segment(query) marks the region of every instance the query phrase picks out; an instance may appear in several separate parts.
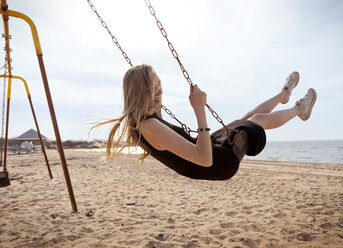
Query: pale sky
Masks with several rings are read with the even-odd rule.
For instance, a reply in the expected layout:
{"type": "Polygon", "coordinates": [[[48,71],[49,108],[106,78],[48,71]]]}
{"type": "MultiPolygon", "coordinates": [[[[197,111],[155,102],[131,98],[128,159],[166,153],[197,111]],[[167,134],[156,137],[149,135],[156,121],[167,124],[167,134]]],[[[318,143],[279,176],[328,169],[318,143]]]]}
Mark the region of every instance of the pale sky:
{"type": "MultiPolygon", "coordinates": [[[[316,89],[318,98],[310,119],[306,123],[297,117],[279,129],[267,131],[269,141],[343,139],[342,125],[343,91],[343,1],[325,0],[235,0],[150,0],[169,37],[194,83],[207,93],[209,105],[228,123],[241,117],[256,105],[279,92],[283,86],[285,78],[293,71],[300,72],[300,81],[288,104],[278,106],[277,110],[289,107],[305,95],[308,88],[316,89]]],[[[122,78],[129,66],[85,0],[61,0],[57,1],[35,0],[8,0],[9,9],[21,12],[29,16],[34,22],[38,31],[48,78],[62,139],[87,140],[95,138],[106,139],[110,127],[104,127],[88,135],[90,123],[102,118],[114,118],[120,116],[122,104],[122,78]]],[[[163,103],[181,120],[189,125],[192,129],[196,129],[196,121],[188,99],[189,87],[143,0],[92,0],[94,5],[135,65],[143,63],[151,64],[160,76],[164,92],[163,103]]],[[[51,139],[55,139],[38,64],[29,27],[22,19],[10,18],[13,75],[21,76],[28,82],[41,132],[51,139]]],[[[9,137],[13,138],[35,127],[24,87],[20,81],[13,80],[10,117],[9,137]]],[[[208,111],[208,121],[213,131],[221,127],[208,111]]],[[[5,54],[1,49],[2,62],[5,54]]],[[[166,120],[173,122],[165,115],[166,120]]]]}

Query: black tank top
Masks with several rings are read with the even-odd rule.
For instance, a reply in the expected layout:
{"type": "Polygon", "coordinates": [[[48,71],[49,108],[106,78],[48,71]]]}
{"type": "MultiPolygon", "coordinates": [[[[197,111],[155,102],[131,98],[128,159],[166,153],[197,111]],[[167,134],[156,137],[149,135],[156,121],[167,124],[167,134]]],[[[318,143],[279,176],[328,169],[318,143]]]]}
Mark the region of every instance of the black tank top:
{"type": "MultiPolygon", "coordinates": [[[[176,172],[182,175],[193,179],[216,180],[225,180],[230,178],[235,175],[239,167],[239,161],[233,152],[231,147],[225,139],[226,133],[223,137],[219,130],[211,135],[213,163],[211,167],[204,167],[191,162],[180,157],[168,151],[161,151],[156,149],[146,141],[142,134],[141,138],[141,142],[149,148],[152,156],[176,172]]],[[[160,118],[156,113],[147,118],[155,118],[173,130],[186,139],[196,145],[196,139],[190,136],[180,127],[174,125],[160,118]]]]}

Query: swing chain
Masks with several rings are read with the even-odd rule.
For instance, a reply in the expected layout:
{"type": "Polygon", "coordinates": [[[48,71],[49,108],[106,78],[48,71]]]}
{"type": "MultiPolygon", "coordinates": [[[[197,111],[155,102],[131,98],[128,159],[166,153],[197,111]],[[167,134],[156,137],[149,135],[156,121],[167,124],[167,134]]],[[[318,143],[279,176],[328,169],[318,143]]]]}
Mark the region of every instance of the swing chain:
{"type": "Polygon", "coordinates": [[[176,116],[167,108],[163,105],[162,104],[162,109],[173,119],[178,122],[183,130],[184,130],[189,136],[191,132],[193,132],[197,133],[197,131],[191,129],[186,125],[176,118],[176,116]]]}
{"type": "Polygon", "coordinates": [[[131,67],[133,66],[131,61],[127,54],[124,52],[121,46],[118,41],[112,33],[109,28],[105,21],[102,18],[98,13],[97,10],[90,0],[87,0],[88,3],[93,11],[97,16],[102,25],[106,30],[109,34],[111,36],[112,40],[119,49],[121,52],[123,56],[127,62],[127,63],[131,65],[131,67]]]}
{"type": "Polygon", "coordinates": [[[207,103],[206,106],[211,113],[214,118],[224,127],[227,128],[223,121],[216,112],[217,111],[214,111],[207,103]]]}
{"type": "MultiPolygon", "coordinates": [[[[6,95],[7,81],[6,77],[7,73],[7,57],[5,57],[5,63],[1,69],[4,68],[3,92],[2,111],[1,128],[1,135],[0,140],[1,138],[0,144],[1,148],[0,146],[0,167],[2,166],[3,160],[3,155],[4,149],[3,145],[4,139],[4,124],[5,114],[6,100],[5,102],[6,95]]],[[[4,169],[6,169],[5,167],[4,169]]]]}
{"type": "Polygon", "coordinates": [[[162,24],[158,19],[156,15],[156,13],[149,0],[145,0],[145,2],[152,16],[155,18],[156,22],[157,25],[162,35],[166,40],[168,44],[168,46],[173,56],[177,61],[182,71],[183,75],[187,81],[190,86],[193,86],[193,83],[189,76],[188,72],[187,71],[181,62],[177,52],[174,48],[173,44],[169,41],[166,30],[164,28],[162,24]]]}
{"type": "MultiPolygon", "coordinates": [[[[169,40],[167,36],[167,33],[162,24],[158,19],[156,15],[156,13],[149,0],[144,0],[151,14],[155,19],[158,27],[162,35],[166,40],[168,44],[168,46],[173,56],[177,61],[182,71],[183,75],[191,87],[192,85],[193,87],[193,83],[187,71],[181,62],[177,52],[172,44],[169,40]]],[[[215,111],[214,111],[207,103],[206,106],[211,113],[214,118],[226,129],[228,133],[232,132],[237,132],[237,130],[234,130],[227,128],[223,121],[215,111]]]]}
{"type": "MultiPolygon", "coordinates": [[[[114,36],[103,19],[102,18],[97,11],[97,10],[90,0],[86,0],[93,11],[97,16],[102,25],[107,31],[111,37],[113,41],[120,50],[121,51],[123,56],[126,60],[128,64],[132,67],[133,66],[128,56],[122,49],[118,41],[114,36]]],[[[198,132],[193,130],[192,130],[176,118],[176,116],[167,108],[163,105],[162,104],[162,109],[173,119],[179,123],[184,131],[189,135],[190,135],[190,132],[198,132]]],[[[174,51],[173,55],[178,59],[177,53],[174,49],[174,51]]],[[[190,80],[190,86],[191,84],[192,86],[192,82],[190,80]]],[[[188,75],[188,73],[186,71],[186,75],[188,75]]],[[[171,46],[172,48],[172,44],[170,42],[171,46]]],[[[188,76],[189,80],[191,79],[189,77],[189,76],[188,76]]],[[[182,65],[180,61],[179,63],[182,65]]]]}

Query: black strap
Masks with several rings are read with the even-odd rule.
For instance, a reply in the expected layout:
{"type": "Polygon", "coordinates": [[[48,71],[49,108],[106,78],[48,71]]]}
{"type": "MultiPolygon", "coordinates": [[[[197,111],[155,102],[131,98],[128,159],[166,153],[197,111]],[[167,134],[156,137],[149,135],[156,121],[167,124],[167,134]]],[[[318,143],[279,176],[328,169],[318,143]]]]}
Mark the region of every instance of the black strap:
{"type": "MultiPolygon", "coordinates": [[[[246,154],[248,150],[249,146],[249,142],[247,133],[243,130],[241,130],[235,135],[232,146],[232,149],[235,154],[239,160],[240,162],[246,154]]],[[[231,137],[228,137],[229,141],[231,137]]]]}

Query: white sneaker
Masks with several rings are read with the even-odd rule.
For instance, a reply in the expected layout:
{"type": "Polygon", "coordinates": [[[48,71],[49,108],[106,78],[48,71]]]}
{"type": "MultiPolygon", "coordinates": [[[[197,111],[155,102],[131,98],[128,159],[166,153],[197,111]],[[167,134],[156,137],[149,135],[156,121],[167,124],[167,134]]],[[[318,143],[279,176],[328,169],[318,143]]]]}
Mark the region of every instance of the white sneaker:
{"type": "Polygon", "coordinates": [[[316,91],[314,89],[310,88],[304,98],[303,98],[296,102],[296,105],[301,105],[304,107],[304,111],[300,114],[298,115],[299,117],[300,118],[305,121],[310,117],[312,109],[316,101],[317,97],[316,91]]]}
{"type": "Polygon", "coordinates": [[[292,72],[287,78],[284,86],[282,90],[287,92],[287,95],[280,101],[282,104],[286,104],[289,100],[292,90],[297,86],[299,79],[300,76],[298,72],[294,71],[296,72],[292,72]]]}

